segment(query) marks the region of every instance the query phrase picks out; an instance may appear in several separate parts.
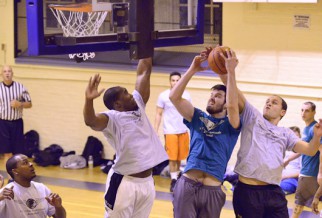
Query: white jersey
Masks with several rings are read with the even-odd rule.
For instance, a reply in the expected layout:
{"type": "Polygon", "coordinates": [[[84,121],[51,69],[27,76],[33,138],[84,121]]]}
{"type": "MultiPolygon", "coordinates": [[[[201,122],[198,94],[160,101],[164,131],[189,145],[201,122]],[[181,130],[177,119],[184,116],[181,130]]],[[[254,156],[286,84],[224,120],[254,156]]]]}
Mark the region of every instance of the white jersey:
{"type": "MultiPolygon", "coordinates": [[[[282,176],[285,177],[289,175],[294,175],[296,173],[300,173],[301,165],[301,157],[299,157],[289,162],[289,164],[284,168],[282,172],[282,176]]],[[[286,151],[284,160],[286,160],[291,156],[295,154],[293,151],[286,151]]]]}
{"type": "MultiPolygon", "coordinates": [[[[183,118],[169,99],[170,89],[163,91],[160,95],[159,95],[157,103],[157,107],[162,108],[163,110],[163,130],[164,134],[179,134],[187,132],[187,128],[185,124],[183,122],[183,118]]],[[[182,97],[190,102],[191,102],[191,98],[189,93],[185,91],[184,92],[182,96],[182,97]]]]}
{"type": "Polygon", "coordinates": [[[104,112],[109,118],[107,126],[102,132],[111,146],[116,150],[116,159],[113,168],[114,171],[122,175],[129,175],[141,172],[151,168],[168,159],[168,156],[165,151],[160,140],[154,130],[145,112],[145,105],[141,96],[140,93],[135,90],[133,96],[139,108],[138,110],[134,111],[119,112],[119,111],[112,110],[104,112]]]}
{"type": "Polygon", "coordinates": [[[271,184],[279,185],[281,181],[281,177],[283,168],[283,163],[284,155],[286,150],[292,150],[295,144],[300,140],[291,129],[274,125],[265,119],[260,112],[246,101],[244,110],[241,114],[242,127],[241,136],[240,148],[237,155],[237,160],[235,168],[235,172],[240,175],[248,178],[252,178],[271,184]]]}
{"type": "Polygon", "coordinates": [[[0,217],[7,218],[45,218],[48,216],[53,216],[55,213],[55,208],[47,202],[46,198],[51,192],[44,184],[31,181],[31,187],[26,188],[19,185],[18,183],[14,182],[8,184],[0,190],[1,193],[4,188],[10,188],[14,186],[13,190],[14,194],[14,199],[11,200],[7,199],[0,201],[0,217]]]}

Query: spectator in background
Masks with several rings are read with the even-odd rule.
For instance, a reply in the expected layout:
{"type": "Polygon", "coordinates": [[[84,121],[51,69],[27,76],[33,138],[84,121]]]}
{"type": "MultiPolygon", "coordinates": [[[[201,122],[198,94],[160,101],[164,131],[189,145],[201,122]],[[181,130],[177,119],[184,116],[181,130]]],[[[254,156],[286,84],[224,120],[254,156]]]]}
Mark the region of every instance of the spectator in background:
{"type": "Polygon", "coordinates": [[[3,80],[0,84],[0,154],[4,154],[4,158],[5,162],[14,154],[21,153],[25,153],[24,148],[24,139],[23,118],[22,120],[23,113],[23,109],[30,108],[32,107],[31,99],[29,94],[26,88],[20,83],[13,80],[13,69],[9,66],[5,65],[2,69],[1,73],[3,80]]]}
{"type": "Polygon", "coordinates": [[[62,199],[58,194],[52,193],[44,184],[32,181],[36,177],[35,170],[32,163],[28,161],[27,155],[17,154],[9,158],[5,165],[8,173],[13,179],[13,181],[0,190],[0,217],[11,217],[16,218],[20,217],[29,218],[45,218],[48,216],[52,216],[56,218],[66,218],[66,212],[62,204],[62,199]]]}
{"type": "MultiPolygon", "coordinates": [[[[301,156],[302,160],[302,165],[299,178],[298,185],[295,196],[295,204],[292,215],[292,218],[298,218],[303,210],[304,206],[310,207],[314,198],[314,196],[317,191],[319,187],[317,180],[319,169],[319,160],[320,152],[318,151],[313,154],[314,155],[309,156],[304,154],[301,156]]],[[[312,102],[308,101],[303,103],[301,110],[301,114],[302,118],[306,125],[302,133],[303,137],[302,138],[303,140],[309,142],[314,136],[315,125],[318,123],[315,119],[316,109],[316,105],[312,102]]],[[[322,143],[322,139],[320,139],[320,146],[322,143]]]]}
{"type": "MultiPolygon", "coordinates": [[[[189,136],[187,128],[183,122],[183,118],[169,99],[169,95],[171,90],[181,78],[181,74],[178,72],[171,72],[169,79],[170,85],[170,89],[165,90],[160,94],[158,98],[157,105],[154,128],[157,134],[160,126],[162,115],[163,117],[163,130],[165,141],[165,148],[169,157],[169,168],[171,180],[170,192],[173,192],[173,189],[178,177],[180,170],[181,161],[186,159],[188,155],[189,151],[189,136]]],[[[183,92],[183,98],[191,102],[190,94],[186,91],[183,92]]]]}
{"type": "MultiPolygon", "coordinates": [[[[282,180],[280,185],[285,194],[290,194],[295,193],[298,183],[298,179],[301,167],[301,161],[300,154],[296,153],[292,151],[286,151],[285,153],[284,164],[284,168],[282,172],[282,180]]],[[[301,135],[299,127],[295,126],[290,127],[290,129],[301,139],[301,135]]]]}

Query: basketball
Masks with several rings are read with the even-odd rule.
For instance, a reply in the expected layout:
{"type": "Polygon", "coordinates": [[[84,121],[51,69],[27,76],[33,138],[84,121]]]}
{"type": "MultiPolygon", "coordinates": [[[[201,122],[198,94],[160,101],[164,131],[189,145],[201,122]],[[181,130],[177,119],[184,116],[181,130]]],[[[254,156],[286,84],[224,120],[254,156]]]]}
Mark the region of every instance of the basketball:
{"type": "Polygon", "coordinates": [[[230,50],[230,48],[225,46],[217,46],[219,47],[215,47],[211,52],[208,57],[208,64],[212,71],[213,70],[215,73],[220,74],[227,74],[227,71],[225,65],[225,61],[223,57],[221,57],[220,53],[222,52],[225,56],[226,57],[227,57],[226,50],[230,50]]]}

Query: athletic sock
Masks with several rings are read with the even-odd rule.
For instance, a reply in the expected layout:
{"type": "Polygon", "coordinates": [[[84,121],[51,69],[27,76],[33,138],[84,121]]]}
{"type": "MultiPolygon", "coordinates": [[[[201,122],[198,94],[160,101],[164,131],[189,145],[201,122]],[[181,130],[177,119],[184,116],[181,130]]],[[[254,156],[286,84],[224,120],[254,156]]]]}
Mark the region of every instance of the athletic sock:
{"type": "Polygon", "coordinates": [[[170,176],[172,180],[173,179],[177,180],[178,174],[178,172],[170,172],[170,176]]]}

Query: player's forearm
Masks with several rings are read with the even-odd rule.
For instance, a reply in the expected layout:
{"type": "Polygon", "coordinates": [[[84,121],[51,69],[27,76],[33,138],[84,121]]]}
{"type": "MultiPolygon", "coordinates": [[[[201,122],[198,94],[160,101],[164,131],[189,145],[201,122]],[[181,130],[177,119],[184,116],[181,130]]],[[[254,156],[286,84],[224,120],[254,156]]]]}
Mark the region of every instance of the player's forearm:
{"type": "Polygon", "coordinates": [[[152,70],[152,58],[147,58],[143,59],[140,59],[138,63],[137,70],[137,75],[150,74],[152,70]]]}
{"type": "Polygon", "coordinates": [[[322,150],[321,152],[322,148],[322,145],[320,145],[319,150],[320,151],[319,158],[319,166],[318,177],[319,175],[321,179],[322,177],[322,150]]]}
{"type": "Polygon", "coordinates": [[[170,100],[173,102],[181,99],[184,91],[188,83],[192,77],[196,72],[195,72],[189,68],[188,70],[177,83],[171,90],[169,96],[170,100]]]}
{"type": "Polygon", "coordinates": [[[25,109],[30,108],[32,107],[32,103],[30,102],[19,102],[21,103],[21,107],[23,108],[27,108],[25,109]]]}
{"type": "MultiPolygon", "coordinates": [[[[243,110],[245,105],[246,100],[244,96],[241,91],[237,88],[235,89],[237,89],[236,92],[238,95],[238,102],[239,112],[240,114],[243,110]]],[[[228,81],[228,77],[227,74],[222,74],[224,75],[218,75],[223,83],[227,86],[228,81]]]]}
{"type": "Polygon", "coordinates": [[[314,196],[314,198],[315,198],[319,199],[322,195],[322,186],[319,186],[319,187],[314,196]]]}
{"type": "Polygon", "coordinates": [[[161,116],[157,114],[155,118],[154,127],[155,130],[158,134],[158,130],[161,122],[161,116]]]}
{"type": "Polygon", "coordinates": [[[66,218],[66,211],[64,207],[62,206],[60,207],[55,207],[55,212],[56,210],[55,214],[55,218],[66,218]]]}
{"type": "Polygon", "coordinates": [[[223,83],[223,84],[227,86],[228,77],[227,74],[218,74],[219,77],[223,83]]]}
{"type": "Polygon", "coordinates": [[[236,83],[235,74],[235,70],[230,70],[230,72],[228,72],[227,83],[227,108],[229,120],[230,124],[235,128],[238,128],[240,124],[239,112],[238,103],[238,91],[236,83]]]}
{"type": "Polygon", "coordinates": [[[289,162],[290,162],[300,157],[302,155],[299,153],[295,153],[291,155],[290,155],[286,161],[289,162]]]}
{"type": "Polygon", "coordinates": [[[150,77],[152,70],[152,58],[147,58],[145,59],[140,59],[137,68],[137,76],[135,88],[140,94],[141,95],[144,102],[146,104],[150,96],[150,77]]]}
{"type": "Polygon", "coordinates": [[[84,107],[83,111],[84,121],[87,126],[93,127],[95,124],[96,117],[95,112],[93,105],[93,100],[89,100],[87,99],[86,98],[84,107]]]}
{"type": "Polygon", "coordinates": [[[308,151],[310,156],[314,156],[318,150],[319,149],[321,137],[314,135],[313,136],[310,142],[309,141],[308,151]]]}

